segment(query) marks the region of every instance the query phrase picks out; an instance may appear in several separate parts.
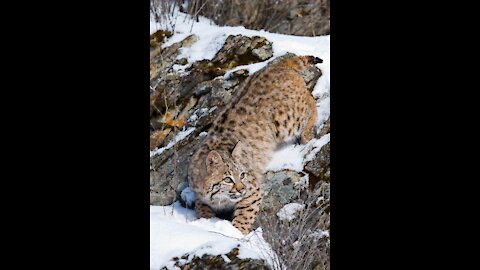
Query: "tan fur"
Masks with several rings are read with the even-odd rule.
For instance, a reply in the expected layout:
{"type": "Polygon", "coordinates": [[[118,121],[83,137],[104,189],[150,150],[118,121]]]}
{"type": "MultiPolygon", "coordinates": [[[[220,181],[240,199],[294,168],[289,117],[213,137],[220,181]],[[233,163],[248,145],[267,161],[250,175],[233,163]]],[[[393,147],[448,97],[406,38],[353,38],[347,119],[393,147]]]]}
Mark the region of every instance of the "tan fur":
{"type": "Polygon", "coordinates": [[[260,185],[263,179],[264,170],[278,144],[299,136],[302,143],[308,142],[315,134],[315,126],[317,113],[315,101],[307,88],[304,79],[298,74],[314,63],[314,58],[309,56],[303,57],[294,56],[272,65],[248,78],[238,91],[235,99],[227,109],[223,111],[215,121],[205,140],[193,157],[189,170],[189,184],[196,194],[196,211],[197,217],[209,218],[222,211],[233,211],[233,217],[232,224],[246,235],[250,231],[261,202],[262,192],[260,185]]]}

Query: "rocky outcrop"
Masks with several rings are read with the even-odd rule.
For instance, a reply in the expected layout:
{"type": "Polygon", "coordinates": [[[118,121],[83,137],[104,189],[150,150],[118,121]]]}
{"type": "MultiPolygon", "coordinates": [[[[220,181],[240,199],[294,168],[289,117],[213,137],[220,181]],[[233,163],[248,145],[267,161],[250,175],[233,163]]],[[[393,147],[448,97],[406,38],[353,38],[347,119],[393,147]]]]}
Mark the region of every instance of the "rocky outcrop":
{"type": "Polygon", "coordinates": [[[272,43],[265,38],[259,36],[249,37],[241,35],[232,36],[232,35],[226,39],[225,43],[212,60],[205,60],[194,63],[192,65],[188,70],[195,76],[201,76],[205,78],[211,79],[218,76],[224,75],[226,71],[240,65],[246,65],[259,62],[264,61],[272,57],[273,53],[272,48],[272,43]]]}
{"type": "MultiPolygon", "coordinates": [[[[174,258],[175,263],[174,265],[183,270],[241,270],[268,270],[272,269],[262,260],[250,259],[241,259],[237,257],[239,253],[239,248],[234,248],[231,252],[221,255],[206,255],[206,254],[201,257],[195,256],[189,260],[188,259],[189,255],[187,254],[179,258],[174,258]]],[[[168,268],[164,268],[161,270],[165,270],[168,268]]]]}
{"type": "Polygon", "coordinates": [[[187,168],[191,157],[204,137],[199,134],[207,131],[218,114],[225,105],[229,103],[239,83],[248,77],[248,71],[244,70],[235,71],[226,81],[222,76],[228,70],[239,65],[245,65],[266,60],[272,56],[272,43],[263,37],[230,36],[226,40],[224,46],[220,49],[212,60],[205,60],[192,63],[185,74],[178,73],[171,67],[178,62],[179,48],[191,46],[197,39],[193,34],[184,40],[162,49],[156,54],[151,54],[151,101],[150,116],[151,131],[150,146],[151,150],[164,147],[175,140],[176,135],[184,128],[195,128],[194,132],[181,141],[175,143],[173,147],[166,149],[160,154],[151,156],[150,189],[150,203],[157,205],[168,205],[178,198],[181,191],[185,186],[187,168]]]}
{"type": "Polygon", "coordinates": [[[313,186],[320,181],[326,182],[330,182],[330,143],[328,143],[322,147],[313,160],[307,163],[305,167],[305,171],[309,173],[310,177],[310,181],[313,186]]]}
{"type": "MultiPolygon", "coordinates": [[[[151,87],[156,83],[158,79],[161,79],[170,73],[170,68],[171,68],[180,52],[179,48],[187,48],[189,47],[198,40],[197,36],[191,35],[183,40],[172,45],[162,49],[160,45],[151,42],[150,49],[150,77],[151,87]]],[[[160,30],[161,33],[165,31],[160,30]]]]}

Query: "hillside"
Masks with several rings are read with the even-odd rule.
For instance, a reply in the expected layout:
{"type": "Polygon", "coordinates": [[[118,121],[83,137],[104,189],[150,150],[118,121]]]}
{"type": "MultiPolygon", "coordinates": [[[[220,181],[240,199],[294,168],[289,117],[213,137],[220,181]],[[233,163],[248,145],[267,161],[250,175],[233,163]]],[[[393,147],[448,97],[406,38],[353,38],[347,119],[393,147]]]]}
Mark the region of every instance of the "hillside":
{"type": "Polygon", "coordinates": [[[330,36],[305,37],[272,33],[261,30],[249,30],[242,27],[218,26],[208,19],[200,17],[198,22],[193,21],[186,15],[176,10],[169,28],[152,20],[150,24],[150,94],[151,98],[150,119],[151,126],[150,179],[150,269],[206,269],[207,265],[212,269],[232,269],[241,264],[244,269],[310,269],[329,269],[329,196],[330,170],[330,36]],[[304,145],[293,143],[278,150],[267,168],[264,200],[255,231],[244,237],[229,221],[216,218],[208,220],[195,218],[194,212],[191,208],[194,197],[186,182],[186,172],[191,156],[205,137],[212,122],[224,106],[230,102],[238,86],[244,79],[273,62],[292,54],[317,56],[324,61],[304,74],[304,78],[316,101],[318,114],[317,137],[304,145]]]}

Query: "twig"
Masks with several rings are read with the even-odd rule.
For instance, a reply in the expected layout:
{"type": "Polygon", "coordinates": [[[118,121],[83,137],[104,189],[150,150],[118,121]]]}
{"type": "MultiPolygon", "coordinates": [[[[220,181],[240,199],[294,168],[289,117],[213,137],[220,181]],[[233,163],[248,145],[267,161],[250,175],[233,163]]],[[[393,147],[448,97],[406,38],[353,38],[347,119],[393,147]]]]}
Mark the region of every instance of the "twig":
{"type": "Polygon", "coordinates": [[[241,241],[242,238],[238,238],[229,236],[222,233],[217,232],[213,231],[211,231],[209,230],[208,232],[219,234],[226,237],[237,240],[241,241]]]}

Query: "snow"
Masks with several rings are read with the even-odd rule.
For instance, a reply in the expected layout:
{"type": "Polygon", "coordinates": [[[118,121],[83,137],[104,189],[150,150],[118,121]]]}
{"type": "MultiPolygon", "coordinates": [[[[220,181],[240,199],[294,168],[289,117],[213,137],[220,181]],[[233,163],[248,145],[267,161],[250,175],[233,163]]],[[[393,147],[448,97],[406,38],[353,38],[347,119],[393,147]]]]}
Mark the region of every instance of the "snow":
{"type": "Polygon", "coordinates": [[[191,113],[193,114],[189,117],[188,121],[190,122],[194,122],[198,120],[198,116],[194,113],[191,113]]]}
{"type": "Polygon", "coordinates": [[[189,187],[188,187],[181,191],[181,197],[184,202],[186,202],[187,206],[189,206],[189,207],[193,205],[193,201],[194,202],[196,197],[194,191],[189,187]]]}
{"type": "Polygon", "coordinates": [[[222,254],[221,256],[226,263],[232,262],[231,261],[226,255],[222,254]]]}
{"type": "Polygon", "coordinates": [[[309,176],[310,175],[306,174],[303,176],[299,178],[298,182],[294,183],[294,186],[298,189],[303,190],[307,188],[308,188],[309,184],[309,176]]]}
{"type": "Polygon", "coordinates": [[[239,248],[239,258],[265,259],[267,262],[272,263],[272,256],[274,256],[270,247],[265,241],[262,236],[262,230],[258,229],[245,236],[228,221],[216,218],[208,219],[196,219],[194,211],[189,209],[183,208],[178,202],[169,206],[150,206],[150,269],[160,269],[165,266],[168,269],[175,269],[173,258],[189,254],[187,261],[192,259],[195,255],[200,257],[204,254],[219,255],[228,253],[235,247],[239,248]]]}
{"type": "Polygon", "coordinates": [[[289,145],[275,152],[271,160],[267,166],[265,171],[278,171],[282,170],[287,169],[295,171],[303,171],[303,154],[305,146],[303,145],[289,145]]]}
{"type": "Polygon", "coordinates": [[[314,232],[310,235],[315,239],[320,239],[326,237],[330,237],[330,234],[328,230],[322,231],[324,230],[319,230],[314,232]]]}
{"type": "Polygon", "coordinates": [[[267,166],[265,171],[278,171],[286,169],[295,171],[302,172],[305,164],[313,159],[318,151],[320,151],[321,147],[328,143],[330,140],[330,132],[319,139],[314,138],[305,145],[297,144],[289,145],[282,148],[275,152],[271,160],[267,166]]]}
{"type": "Polygon", "coordinates": [[[304,204],[294,203],[290,203],[285,205],[275,214],[278,216],[280,220],[286,220],[290,221],[294,219],[296,216],[297,212],[302,211],[305,207],[305,205],[304,204]]]}
{"type": "Polygon", "coordinates": [[[188,63],[187,65],[183,65],[175,64],[172,66],[173,70],[174,70],[180,73],[181,74],[185,73],[185,69],[188,67],[188,63]]]}
{"type": "Polygon", "coordinates": [[[175,140],[176,142],[180,141],[184,139],[191,133],[196,129],[193,127],[191,127],[186,130],[182,131],[178,133],[175,140]]]}
{"type": "Polygon", "coordinates": [[[195,130],[195,127],[191,127],[186,130],[184,130],[180,132],[176,135],[175,139],[167,144],[167,146],[160,148],[158,148],[152,151],[150,151],[150,157],[163,153],[166,150],[171,148],[178,142],[184,139],[191,133],[195,130]]]}

